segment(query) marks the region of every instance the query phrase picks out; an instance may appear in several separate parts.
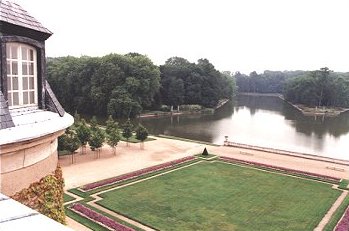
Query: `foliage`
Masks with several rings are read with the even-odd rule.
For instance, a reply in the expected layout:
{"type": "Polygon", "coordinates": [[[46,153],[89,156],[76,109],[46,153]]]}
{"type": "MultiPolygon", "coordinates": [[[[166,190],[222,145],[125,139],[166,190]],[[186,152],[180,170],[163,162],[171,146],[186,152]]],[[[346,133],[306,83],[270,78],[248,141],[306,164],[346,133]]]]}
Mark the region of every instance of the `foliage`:
{"type": "Polygon", "coordinates": [[[132,185],[132,187],[125,187],[99,194],[104,199],[97,203],[113,211],[118,212],[139,221],[147,221],[148,225],[160,230],[216,230],[218,225],[220,230],[313,230],[318,224],[340,194],[338,190],[332,189],[330,185],[283,175],[263,172],[258,170],[217,162],[200,162],[200,163],[132,185]],[[253,218],[253,223],[245,221],[253,218]],[[144,198],[153,198],[145,201],[144,198]]]}
{"type": "Polygon", "coordinates": [[[133,126],[130,120],[129,119],[123,124],[123,128],[122,135],[125,139],[126,137],[127,143],[129,139],[132,136],[133,126]]]}
{"type": "Polygon", "coordinates": [[[58,166],[54,173],[44,177],[38,182],[31,184],[28,188],[21,191],[12,196],[13,199],[53,219],[60,223],[65,224],[65,216],[63,204],[63,196],[64,192],[63,189],[64,185],[64,181],[62,175],[62,169],[58,166]]]}
{"type": "Polygon", "coordinates": [[[101,57],[90,57],[84,56],[79,58],[71,57],[48,58],[47,65],[48,79],[58,98],[66,110],[72,112],[77,111],[84,114],[91,115],[105,115],[110,114],[114,116],[135,116],[143,108],[150,107],[154,102],[154,97],[158,93],[160,86],[160,75],[159,68],[147,57],[143,55],[134,53],[125,55],[112,54],[101,57]]]}
{"type": "Polygon", "coordinates": [[[106,134],[106,138],[108,145],[112,147],[114,150],[114,154],[115,152],[115,148],[120,140],[121,138],[120,131],[119,133],[118,123],[113,120],[112,116],[109,116],[108,120],[106,122],[106,131],[105,129],[106,134]]]}
{"type": "Polygon", "coordinates": [[[215,69],[213,65],[206,59],[199,59],[197,64],[191,63],[186,59],[179,57],[173,57],[168,59],[164,65],[160,66],[161,76],[161,99],[164,104],[171,106],[177,106],[183,104],[196,104],[208,107],[214,107],[218,103],[219,99],[226,98],[231,99],[234,95],[236,90],[234,77],[232,76],[230,72],[225,72],[221,73],[215,69]]]}
{"type": "Polygon", "coordinates": [[[58,138],[58,150],[61,151],[65,150],[70,152],[71,153],[75,152],[80,146],[80,141],[77,135],[75,130],[73,128],[69,127],[70,128],[67,128],[64,134],[58,138]]]}
{"type": "Polygon", "coordinates": [[[84,119],[81,119],[80,121],[76,123],[75,127],[76,129],[76,133],[78,138],[83,146],[85,146],[89,140],[91,135],[91,131],[86,122],[84,119]]]}
{"type": "Polygon", "coordinates": [[[286,80],[292,79],[305,73],[304,71],[283,71],[285,72],[278,71],[264,71],[261,75],[254,71],[247,75],[237,72],[235,73],[236,83],[238,87],[239,92],[263,93],[282,93],[284,86],[286,80]]]}
{"type": "Polygon", "coordinates": [[[93,151],[97,150],[98,152],[100,147],[101,148],[102,147],[105,140],[105,133],[98,125],[96,116],[93,116],[91,120],[90,121],[90,127],[91,131],[90,138],[88,142],[91,150],[93,151]]]}
{"type": "Polygon", "coordinates": [[[314,71],[265,71],[261,74],[252,71],[249,75],[245,75],[238,72],[235,73],[235,77],[239,92],[262,93],[280,93],[284,94],[285,99],[293,103],[300,104],[304,104],[310,106],[330,106],[349,107],[349,73],[332,72],[327,67],[314,71]]]}
{"type": "Polygon", "coordinates": [[[159,110],[163,103],[169,106],[177,106],[181,104],[198,104],[207,107],[214,107],[220,98],[232,98],[236,90],[234,77],[228,72],[219,73],[207,59],[201,59],[196,63],[189,63],[185,58],[173,57],[167,60],[165,64],[159,67],[155,65],[148,57],[135,53],[131,53],[126,55],[112,54],[101,57],[90,57],[84,56],[79,58],[71,57],[47,58],[47,66],[48,79],[58,98],[66,110],[70,112],[77,112],[89,115],[111,115],[115,117],[134,117],[146,109],[159,110]]]}
{"type": "Polygon", "coordinates": [[[146,128],[140,124],[139,124],[136,130],[136,139],[142,141],[140,142],[144,142],[147,138],[148,136],[148,132],[146,128]]]}
{"type": "Polygon", "coordinates": [[[322,68],[319,70],[314,71],[294,79],[287,82],[285,86],[284,95],[285,99],[293,103],[304,104],[309,106],[344,107],[349,107],[349,80],[346,80],[340,77],[336,74],[332,72],[327,68],[322,68]]]}
{"type": "Polygon", "coordinates": [[[92,131],[96,130],[98,126],[97,118],[94,114],[94,117],[93,115],[90,121],[90,127],[91,131],[92,131]]]}

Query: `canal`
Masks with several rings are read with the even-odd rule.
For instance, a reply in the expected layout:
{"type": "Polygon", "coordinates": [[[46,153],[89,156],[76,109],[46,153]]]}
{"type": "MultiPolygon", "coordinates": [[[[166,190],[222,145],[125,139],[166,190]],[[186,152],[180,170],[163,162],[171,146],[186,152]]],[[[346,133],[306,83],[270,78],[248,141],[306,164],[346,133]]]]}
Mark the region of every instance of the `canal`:
{"type": "Polygon", "coordinates": [[[268,96],[244,96],[237,96],[236,102],[226,104],[212,115],[203,115],[199,114],[191,115],[183,115],[168,117],[142,118],[141,123],[148,129],[151,134],[162,134],[203,141],[210,142],[217,144],[223,144],[224,137],[228,136],[230,141],[247,144],[293,151],[349,160],[349,112],[344,113],[337,117],[323,117],[305,116],[297,110],[287,103],[276,97],[268,96]]]}

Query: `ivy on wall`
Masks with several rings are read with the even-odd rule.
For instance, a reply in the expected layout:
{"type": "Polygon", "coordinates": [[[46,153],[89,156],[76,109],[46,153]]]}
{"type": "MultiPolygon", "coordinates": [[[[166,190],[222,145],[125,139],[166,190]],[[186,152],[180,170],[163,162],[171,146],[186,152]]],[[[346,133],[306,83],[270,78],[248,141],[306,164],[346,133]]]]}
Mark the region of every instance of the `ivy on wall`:
{"type": "Polygon", "coordinates": [[[64,192],[63,189],[64,185],[64,181],[61,168],[58,166],[55,171],[51,174],[44,177],[39,181],[31,184],[29,187],[15,194],[12,198],[13,199],[57,221],[63,224],[66,224],[65,219],[65,215],[63,203],[63,196],[64,192]]]}

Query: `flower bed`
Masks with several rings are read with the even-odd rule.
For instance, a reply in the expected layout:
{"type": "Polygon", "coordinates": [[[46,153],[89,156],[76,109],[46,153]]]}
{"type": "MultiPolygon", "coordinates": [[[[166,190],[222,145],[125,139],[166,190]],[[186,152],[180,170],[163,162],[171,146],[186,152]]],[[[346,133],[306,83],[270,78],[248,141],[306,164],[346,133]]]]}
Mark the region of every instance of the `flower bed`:
{"type": "Polygon", "coordinates": [[[82,187],[82,189],[86,191],[98,188],[104,186],[117,183],[137,177],[156,171],[161,170],[168,168],[173,167],[179,164],[195,159],[195,157],[194,156],[191,156],[187,157],[172,161],[158,165],[139,170],[130,173],[115,177],[96,182],[88,184],[82,187]]]}
{"type": "Polygon", "coordinates": [[[250,161],[241,160],[229,157],[225,157],[223,156],[219,158],[223,160],[223,161],[235,163],[240,163],[248,165],[252,165],[257,167],[266,168],[279,171],[288,173],[289,174],[294,174],[306,176],[310,177],[314,177],[322,180],[327,181],[339,183],[339,181],[342,179],[338,178],[329,176],[313,173],[308,172],[304,171],[291,169],[282,167],[265,164],[260,163],[256,162],[250,161]]]}
{"type": "Polygon", "coordinates": [[[98,213],[87,207],[81,204],[77,203],[75,203],[69,208],[72,210],[77,212],[81,215],[93,221],[101,224],[107,227],[112,230],[123,231],[135,231],[134,229],[127,227],[115,221],[108,217],[101,215],[103,214],[98,213]]]}
{"type": "Polygon", "coordinates": [[[335,229],[335,231],[348,231],[349,229],[349,207],[348,207],[344,215],[338,224],[335,229]]]}

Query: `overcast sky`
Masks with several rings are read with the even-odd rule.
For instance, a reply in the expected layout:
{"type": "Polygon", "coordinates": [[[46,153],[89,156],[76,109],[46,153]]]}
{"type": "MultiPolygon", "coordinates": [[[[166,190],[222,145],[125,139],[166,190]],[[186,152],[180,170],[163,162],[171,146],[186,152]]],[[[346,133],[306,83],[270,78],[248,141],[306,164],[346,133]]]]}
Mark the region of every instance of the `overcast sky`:
{"type": "Polygon", "coordinates": [[[111,53],[125,54],[129,52],[136,52],[147,55],[157,65],[163,64],[169,57],[178,56],[185,58],[192,62],[196,62],[200,58],[207,58],[219,71],[239,71],[246,73],[253,71],[261,72],[265,70],[314,70],[326,66],[335,71],[349,71],[349,0],[170,0],[100,0],[96,1],[82,0],[11,0],[19,4],[46,27],[54,33],[47,41],[46,46],[47,57],[74,55],[102,56],[111,53]]]}

